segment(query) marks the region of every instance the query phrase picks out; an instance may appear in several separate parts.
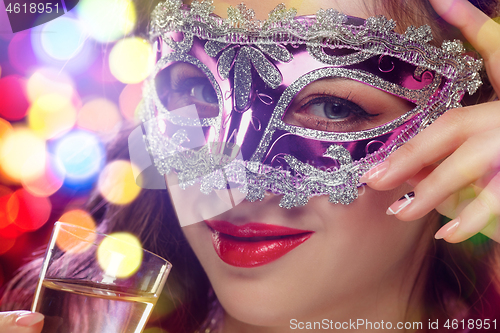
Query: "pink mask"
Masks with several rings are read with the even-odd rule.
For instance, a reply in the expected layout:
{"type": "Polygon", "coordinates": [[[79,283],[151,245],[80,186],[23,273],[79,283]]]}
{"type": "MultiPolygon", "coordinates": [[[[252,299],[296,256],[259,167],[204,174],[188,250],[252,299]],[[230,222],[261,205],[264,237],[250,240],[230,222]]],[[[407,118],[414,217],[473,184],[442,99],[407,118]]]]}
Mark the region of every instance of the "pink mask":
{"type": "MultiPolygon", "coordinates": [[[[359,177],[388,156],[447,110],[458,106],[465,91],[472,93],[482,84],[478,73],[483,62],[461,54],[464,50],[460,41],[445,41],[440,49],[429,44],[432,36],[429,26],[409,27],[405,34],[394,33],[395,22],[380,16],[363,19],[347,16],[334,10],[319,10],[315,16],[295,17],[295,10],[280,5],[273,10],[266,21],[254,21],[252,12],[243,5],[228,9],[228,19],[222,19],[212,14],[211,2],[193,2],[190,9],[175,0],[168,0],[159,4],[153,13],[150,36],[158,55],[155,70],[144,91],[145,105],[142,115],[146,147],[160,175],[174,173],[182,190],[196,185],[202,193],[209,194],[213,191],[229,189],[250,201],[262,200],[266,191],[283,196],[279,206],[287,208],[305,205],[312,196],[329,195],[329,202],[348,204],[358,197],[359,177]]],[[[138,153],[140,144],[131,150],[132,159],[142,172],[152,165],[146,153],[138,153]]],[[[154,181],[142,186],[152,188],[167,188],[154,181]]],[[[138,129],[131,137],[142,138],[142,130],[138,129]]]]}

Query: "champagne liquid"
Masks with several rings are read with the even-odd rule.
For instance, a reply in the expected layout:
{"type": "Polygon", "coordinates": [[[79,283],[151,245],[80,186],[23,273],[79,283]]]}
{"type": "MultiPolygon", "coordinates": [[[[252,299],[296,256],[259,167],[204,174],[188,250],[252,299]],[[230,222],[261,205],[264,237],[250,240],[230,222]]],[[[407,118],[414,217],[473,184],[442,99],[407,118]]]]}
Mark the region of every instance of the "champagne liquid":
{"type": "Polygon", "coordinates": [[[126,288],[119,288],[115,286],[111,286],[74,280],[52,279],[47,279],[43,281],[38,302],[35,310],[45,315],[44,325],[42,333],[129,333],[142,332],[149,316],[157,300],[154,294],[146,294],[138,295],[125,292],[126,288]]]}

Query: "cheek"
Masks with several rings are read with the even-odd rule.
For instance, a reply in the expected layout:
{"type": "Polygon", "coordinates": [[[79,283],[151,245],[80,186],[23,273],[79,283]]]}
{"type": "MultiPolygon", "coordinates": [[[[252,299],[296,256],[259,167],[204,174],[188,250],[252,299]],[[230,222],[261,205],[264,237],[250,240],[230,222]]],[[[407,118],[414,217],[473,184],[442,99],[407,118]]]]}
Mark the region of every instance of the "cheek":
{"type": "Polygon", "coordinates": [[[379,278],[381,279],[386,272],[405,266],[408,258],[412,256],[416,245],[420,242],[426,223],[426,218],[416,221],[404,222],[386,214],[387,208],[409,190],[409,186],[404,186],[393,191],[378,192],[368,188],[361,190],[361,195],[351,204],[347,206],[340,205],[315,207],[313,215],[315,219],[323,221],[321,225],[321,231],[315,234],[317,247],[315,253],[322,263],[328,265],[316,265],[326,273],[327,269],[336,274],[336,281],[343,280],[346,286],[351,285],[355,281],[368,287],[379,278]]]}

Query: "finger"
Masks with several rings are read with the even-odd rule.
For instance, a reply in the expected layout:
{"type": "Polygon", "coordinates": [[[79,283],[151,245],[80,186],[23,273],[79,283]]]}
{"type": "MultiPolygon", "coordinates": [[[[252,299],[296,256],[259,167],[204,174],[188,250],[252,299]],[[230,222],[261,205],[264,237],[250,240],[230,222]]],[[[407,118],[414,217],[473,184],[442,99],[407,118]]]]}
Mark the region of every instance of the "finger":
{"type": "Polygon", "coordinates": [[[414,199],[411,205],[398,213],[398,218],[404,220],[413,220],[422,217],[444,201],[454,193],[458,192],[488,173],[500,155],[500,130],[492,130],[470,138],[445,160],[430,174],[414,188],[414,199]]]}
{"type": "Polygon", "coordinates": [[[415,175],[407,180],[406,183],[407,183],[413,187],[415,187],[433,171],[433,170],[440,164],[436,163],[434,164],[426,167],[421,170],[415,175]]]}
{"type": "Polygon", "coordinates": [[[435,208],[440,214],[452,219],[456,218],[461,211],[471,202],[475,199],[480,190],[476,190],[475,186],[471,185],[466,187],[466,188],[454,193],[446,199],[439,205],[435,208]]]}
{"type": "Polygon", "coordinates": [[[443,238],[447,241],[453,243],[460,242],[474,235],[484,229],[486,233],[490,233],[494,235],[497,232],[492,230],[492,227],[486,228],[491,222],[495,223],[500,215],[500,173],[499,172],[472,202],[464,208],[457,218],[451,221],[440,229],[436,234],[436,238],[443,238]],[[449,230],[452,225],[453,229],[449,230]]]}
{"type": "Polygon", "coordinates": [[[426,167],[430,166],[451,154],[470,137],[500,127],[500,102],[485,103],[485,104],[450,110],[440,117],[430,126],[410,140],[389,156],[386,160],[369,171],[361,177],[360,182],[364,182],[370,187],[376,190],[389,190],[399,186],[416,175],[426,167]]]}
{"type": "Polygon", "coordinates": [[[19,333],[40,333],[43,327],[44,316],[39,313],[35,313],[27,311],[13,311],[9,312],[0,312],[0,332],[19,333]]]}
{"type": "Polygon", "coordinates": [[[498,38],[500,33],[500,27],[488,16],[468,1],[464,0],[429,0],[437,14],[449,23],[459,29],[463,35],[486,60],[493,52],[494,54],[500,48],[500,38],[498,38]]]}
{"type": "Polygon", "coordinates": [[[500,243],[500,223],[498,219],[497,220],[490,223],[484,228],[481,231],[481,233],[488,237],[497,242],[500,243]]]}
{"type": "Polygon", "coordinates": [[[500,92],[500,69],[498,65],[500,61],[500,25],[491,19],[468,1],[464,0],[430,0],[430,2],[437,13],[449,23],[460,29],[463,35],[481,55],[486,60],[486,67],[491,82],[496,91],[500,92]]]}

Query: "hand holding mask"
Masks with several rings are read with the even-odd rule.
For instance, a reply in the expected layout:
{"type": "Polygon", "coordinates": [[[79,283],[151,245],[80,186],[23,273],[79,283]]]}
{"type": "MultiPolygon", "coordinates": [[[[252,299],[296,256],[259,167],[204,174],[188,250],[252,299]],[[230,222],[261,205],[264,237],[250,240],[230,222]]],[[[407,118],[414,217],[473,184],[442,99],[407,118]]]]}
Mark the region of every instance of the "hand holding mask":
{"type": "MultiPolygon", "coordinates": [[[[383,163],[368,173],[365,177],[369,186],[378,190],[387,190],[398,186],[406,181],[415,186],[413,202],[396,215],[400,220],[413,220],[423,216],[433,209],[453,219],[436,234],[436,238],[443,238],[450,242],[460,242],[480,232],[500,242],[500,230],[499,225],[500,205],[500,103],[498,100],[487,103],[450,110],[431,126],[406,144],[383,163]]],[[[500,26],[467,1],[434,1],[430,1],[438,13],[451,24],[459,28],[464,36],[483,57],[490,82],[498,95],[500,91],[500,26]]]]}

